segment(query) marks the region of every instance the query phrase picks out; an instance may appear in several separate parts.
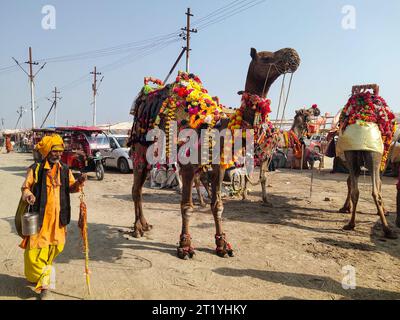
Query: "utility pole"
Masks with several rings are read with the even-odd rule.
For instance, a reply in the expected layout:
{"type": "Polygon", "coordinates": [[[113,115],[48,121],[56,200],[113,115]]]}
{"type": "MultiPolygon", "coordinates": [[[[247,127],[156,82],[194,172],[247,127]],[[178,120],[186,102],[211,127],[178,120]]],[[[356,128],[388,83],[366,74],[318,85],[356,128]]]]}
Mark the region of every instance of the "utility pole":
{"type": "Polygon", "coordinates": [[[4,130],[5,129],[4,124],[4,120],[6,119],[2,118],[1,119],[2,129],[4,130]]]}
{"type": "Polygon", "coordinates": [[[101,73],[97,71],[96,65],[94,68],[94,72],[92,72],[90,73],[94,75],[94,80],[92,85],[93,95],[93,126],[96,126],[96,97],[98,88],[97,85],[97,75],[101,75],[101,73]]]}
{"type": "Polygon", "coordinates": [[[190,45],[190,41],[191,37],[190,34],[192,33],[196,33],[198,32],[197,29],[190,29],[190,19],[193,15],[192,13],[191,15],[191,10],[192,9],[188,8],[186,13],[187,17],[187,24],[186,28],[181,28],[181,30],[185,32],[181,34],[181,35],[186,42],[186,72],[189,73],[190,71],[190,50],[191,52],[190,45]]]}
{"type": "Polygon", "coordinates": [[[19,115],[17,122],[15,126],[15,130],[17,128],[19,121],[20,123],[20,127],[22,130],[23,122],[22,124],[22,119],[23,115],[26,111],[23,106],[20,106],[19,110],[17,110],[17,114],[19,115]]]}
{"type": "Polygon", "coordinates": [[[17,65],[25,72],[23,73],[27,74],[30,82],[31,105],[32,119],[32,129],[36,128],[36,124],[35,111],[36,110],[35,105],[34,84],[34,79],[39,72],[43,69],[46,64],[46,63],[43,64],[38,71],[34,74],[33,73],[33,65],[37,66],[40,63],[32,61],[32,49],[33,48],[29,47],[29,61],[25,62],[25,64],[29,64],[29,72],[28,74],[25,70],[15,58],[12,59],[17,63],[17,65]]]}
{"type": "Polygon", "coordinates": [[[29,47],[29,62],[25,62],[29,64],[29,68],[30,70],[29,75],[31,91],[31,100],[32,120],[32,128],[36,128],[35,111],[34,89],[34,81],[33,68],[33,64],[38,65],[38,63],[32,61],[32,49],[33,48],[29,47]]]}
{"type": "Polygon", "coordinates": [[[54,92],[53,90],[54,96],[54,127],[57,127],[57,99],[60,100],[61,100],[61,97],[60,97],[56,95],[60,93],[61,92],[57,91],[57,87],[56,86],[54,92]]]}
{"type": "Polygon", "coordinates": [[[53,108],[54,108],[54,127],[57,127],[57,108],[56,110],[57,104],[57,100],[61,100],[62,98],[56,95],[60,93],[61,92],[57,91],[57,87],[56,86],[54,91],[51,91],[54,93],[54,97],[53,100],[52,100],[48,98],[46,99],[53,103],[52,104],[40,128],[44,128],[43,127],[47,120],[53,108]]]}

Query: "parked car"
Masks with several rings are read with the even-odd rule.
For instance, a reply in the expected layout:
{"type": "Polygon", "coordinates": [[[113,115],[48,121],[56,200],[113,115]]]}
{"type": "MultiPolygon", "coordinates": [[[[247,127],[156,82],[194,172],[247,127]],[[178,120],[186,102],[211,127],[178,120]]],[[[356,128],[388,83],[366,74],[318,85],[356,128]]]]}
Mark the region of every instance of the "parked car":
{"type": "Polygon", "coordinates": [[[129,156],[129,148],[127,147],[128,135],[108,135],[109,140],[111,149],[108,150],[106,149],[100,151],[104,157],[106,157],[105,165],[108,167],[118,168],[121,173],[129,173],[133,168],[133,163],[129,156]]]}

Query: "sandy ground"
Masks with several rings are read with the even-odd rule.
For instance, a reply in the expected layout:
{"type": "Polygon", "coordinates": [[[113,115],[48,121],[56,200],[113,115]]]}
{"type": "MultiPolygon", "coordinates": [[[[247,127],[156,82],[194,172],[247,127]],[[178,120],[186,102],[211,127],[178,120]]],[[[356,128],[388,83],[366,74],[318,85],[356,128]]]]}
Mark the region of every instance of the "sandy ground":
{"type": "MultiPolygon", "coordinates": [[[[310,172],[284,170],[270,174],[270,191],[273,208],[263,207],[260,202],[260,187],[253,187],[249,201],[245,202],[235,199],[227,199],[225,203],[224,222],[225,230],[235,250],[235,258],[219,258],[214,253],[214,224],[210,210],[197,208],[191,222],[191,232],[197,252],[194,260],[184,262],[176,257],[176,249],[181,223],[179,208],[179,195],[173,191],[144,189],[144,212],[154,229],[142,239],[135,239],[124,233],[132,224],[134,215],[130,192],[133,175],[124,175],[112,170],[106,172],[104,182],[95,181],[93,173],[86,186],[89,223],[90,258],[92,289],[91,299],[400,299],[400,240],[387,240],[383,238],[379,220],[370,196],[369,179],[361,177],[361,196],[356,231],[349,232],[341,230],[349,216],[336,212],[343,203],[346,191],[345,174],[330,174],[327,169],[315,175],[313,197],[309,199],[310,172]],[[342,289],[343,269],[347,265],[355,268],[356,289],[342,289]]],[[[18,247],[19,237],[15,234],[13,221],[26,169],[31,163],[30,154],[6,154],[2,151],[0,158],[0,299],[37,299],[37,295],[25,280],[23,274],[23,250],[18,247]]],[[[85,292],[84,262],[77,225],[79,201],[77,195],[72,195],[73,220],[68,230],[68,240],[64,252],[56,259],[57,287],[51,296],[55,299],[87,299],[85,292]]],[[[387,209],[393,213],[395,209],[395,179],[384,177],[383,194],[387,209]]],[[[393,227],[395,215],[391,213],[389,220],[393,227]]]]}

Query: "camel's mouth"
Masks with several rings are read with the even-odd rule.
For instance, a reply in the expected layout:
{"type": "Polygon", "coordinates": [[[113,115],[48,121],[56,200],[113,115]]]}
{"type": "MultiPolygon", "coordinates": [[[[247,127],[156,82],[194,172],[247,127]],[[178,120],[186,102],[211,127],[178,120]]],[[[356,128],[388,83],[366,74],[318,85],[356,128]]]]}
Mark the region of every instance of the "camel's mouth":
{"type": "Polygon", "coordinates": [[[276,52],[275,54],[278,58],[278,60],[276,64],[278,71],[283,74],[288,73],[294,73],[298,68],[300,64],[300,58],[298,53],[294,49],[286,48],[288,49],[283,49],[276,52]]]}

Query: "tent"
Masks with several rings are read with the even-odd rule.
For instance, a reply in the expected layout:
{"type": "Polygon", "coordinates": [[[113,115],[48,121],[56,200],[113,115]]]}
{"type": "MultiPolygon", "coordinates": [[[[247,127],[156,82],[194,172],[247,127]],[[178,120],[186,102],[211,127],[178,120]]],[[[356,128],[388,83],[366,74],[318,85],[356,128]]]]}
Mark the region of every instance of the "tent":
{"type": "Polygon", "coordinates": [[[113,134],[120,134],[127,135],[129,130],[131,130],[132,126],[132,122],[119,122],[121,123],[112,124],[108,124],[100,125],[96,126],[102,129],[106,132],[113,134]]]}

